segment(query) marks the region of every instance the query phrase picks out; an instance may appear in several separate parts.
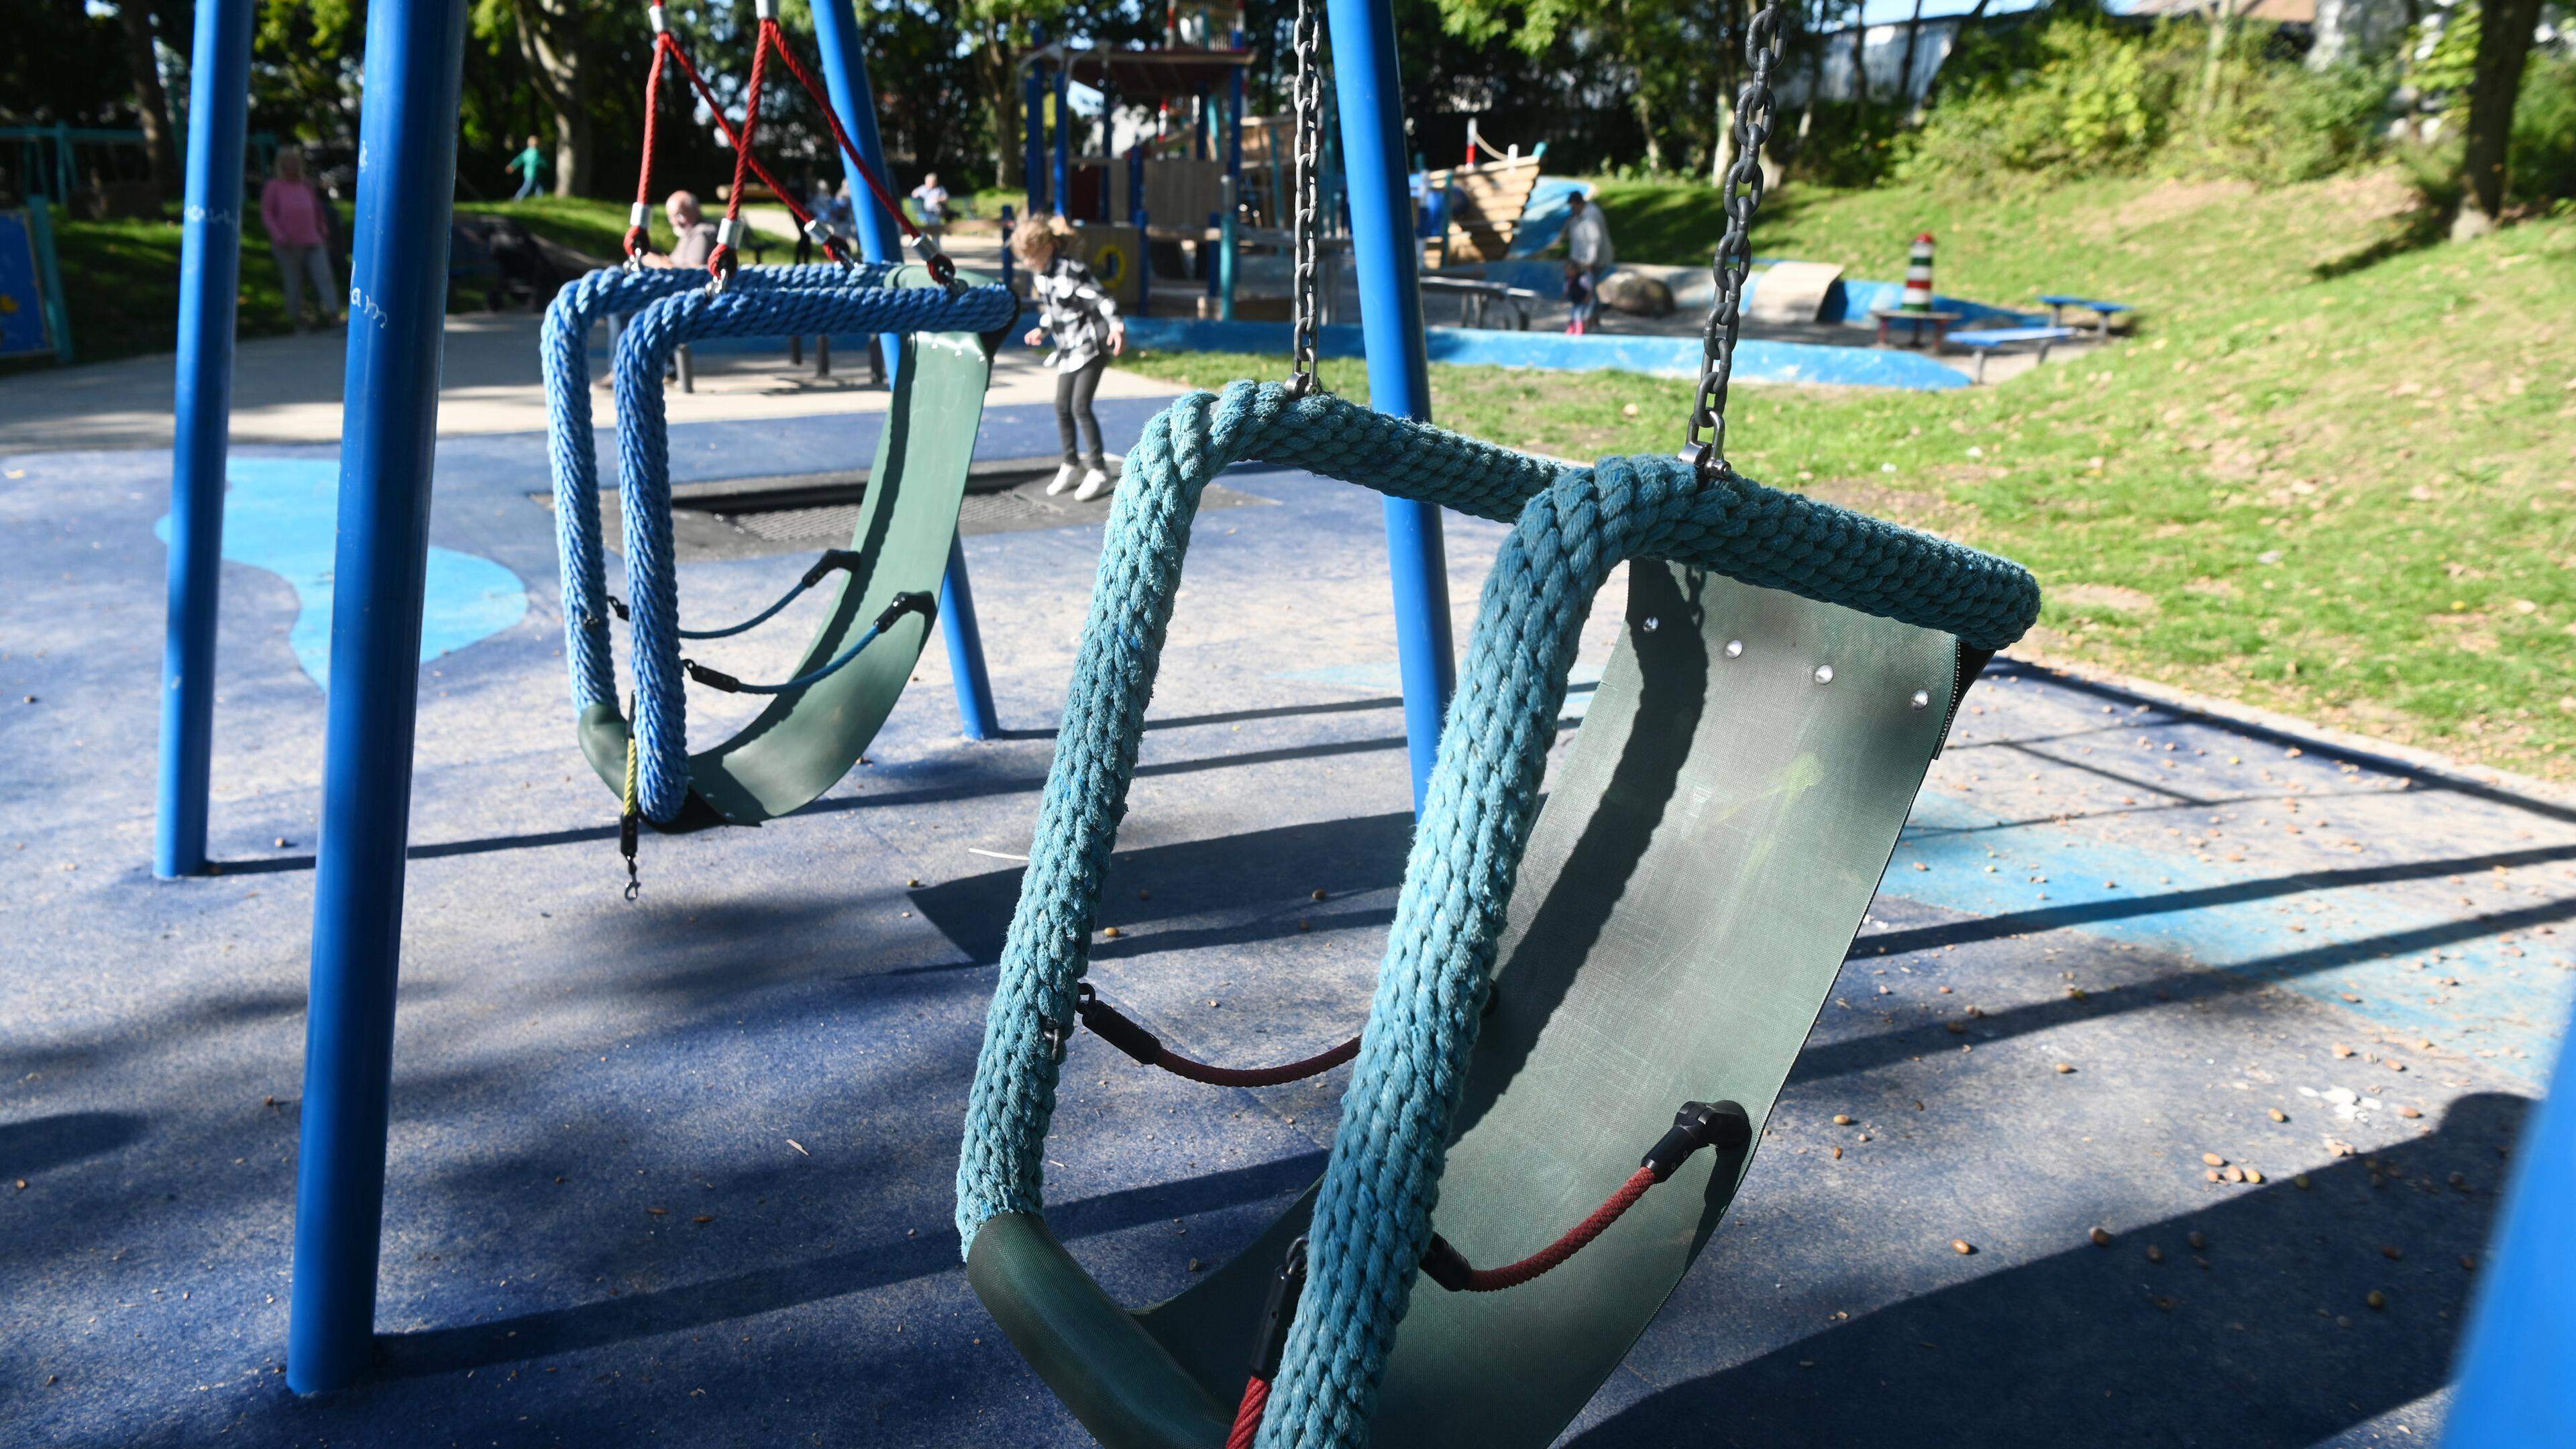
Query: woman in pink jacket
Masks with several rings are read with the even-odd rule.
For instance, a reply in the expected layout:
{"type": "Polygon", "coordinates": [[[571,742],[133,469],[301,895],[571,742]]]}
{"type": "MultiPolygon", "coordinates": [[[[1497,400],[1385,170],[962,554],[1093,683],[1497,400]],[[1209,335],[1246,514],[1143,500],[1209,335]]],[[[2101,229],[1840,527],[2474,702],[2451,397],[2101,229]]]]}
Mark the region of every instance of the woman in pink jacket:
{"type": "Polygon", "coordinates": [[[322,326],[339,326],[341,314],[335,305],[337,289],[330,262],[322,208],[326,204],[304,172],[304,158],[299,148],[282,146],[275,155],[275,173],[263,186],[260,209],[281,278],[289,321],[297,333],[304,331],[302,292],[308,278],[314,288],[314,306],[322,326]]]}

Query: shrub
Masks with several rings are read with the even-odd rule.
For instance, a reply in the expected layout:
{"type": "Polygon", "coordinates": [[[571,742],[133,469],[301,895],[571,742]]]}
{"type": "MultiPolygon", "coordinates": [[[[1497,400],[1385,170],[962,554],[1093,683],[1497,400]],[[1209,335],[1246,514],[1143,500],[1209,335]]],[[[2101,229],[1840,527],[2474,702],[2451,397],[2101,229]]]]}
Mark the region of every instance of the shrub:
{"type": "Polygon", "coordinates": [[[2534,53],[2525,72],[2515,111],[2508,161],[2508,187],[2514,201],[2541,206],[2576,197],[2576,56],[2534,53]]]}
{"type": "Polygon", "coordinates": [[[2152,65],[2150,47],[2095,21],[2067,17],[2041,27],[2026,45],[2009,43],[1959,77],[1946,77],[1940,100],[1910,144],[1900,169],[1909,176],[1993,177],[2003,175],[2095,174],[2140,168],[2163,140],[2173,115],[2177,87],[2172,68],[2152,65]]]}

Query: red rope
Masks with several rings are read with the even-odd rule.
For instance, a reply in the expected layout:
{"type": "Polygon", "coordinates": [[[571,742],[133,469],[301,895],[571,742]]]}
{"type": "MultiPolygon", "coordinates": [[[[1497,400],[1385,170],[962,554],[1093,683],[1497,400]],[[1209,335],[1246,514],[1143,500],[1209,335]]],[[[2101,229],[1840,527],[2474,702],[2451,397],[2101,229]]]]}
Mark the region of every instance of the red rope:
{"type": "Polygon", "coordinates": [[[1651,1168],[1641,1167],[1592,1214],[1542,1251],[1500,1268],[1470,1270],[1464,1291],[1481,1292],[1498,1291],[1520,1286],[1561,1265],[1617,1221],[1657,1181],[1651,1168]]]}
{"type": "MultiPolygon", "coordinates": [[[[758,159],[725,117],[720,101],[673,37],[666,33],[658,38],[713,116],[716,125],[736,152],[739,162],[746,162],[763,183],[778,196],[801,230],[811,227],[811,215],[758,159]]],[[[822,243],[828,256],[836,262],[846,265],[850,259],[838,239],[829,237],[822,243]]],[[[651,146],[651,131],[648,117],[647,146],[651,146]]],[[[734,195],[739,196],[741,188],[737,184],[734,195]]],[[[657,58],[656,79],[660,69],[657,58]]]]}
{"type": "MultiPolygon", "coordinates": [[[[656,121],[658,116],[665,55],[672,45],[666,32],[657,35],[645,93],[645,111],[636,203],[648,215],[653,204],[651,194],[653,161],[657,153],[656,121]]],[[[634,258],[640,255],[649,236],[649,226],[645,223],[632,223],[626,235],[625,244],[627,257],[634,258]]]]}
{"type": "Polygon", "coordinates": [[[1262,1422],[1271,1390],[1271,1382],[1256,1375],[1248,1379],[1225,1449],[1252,1449],[1262,1422]]]}
{"type": "Polygon", "coordinates": [[[1361,1045],[1356,1037],[1319,1055],[1269,1068],[1237,1069],[1225,1068],[1198,1062],[1163,1049],[1153,1064],[1171,1074],[1203,1084],[1222,1087],[1262,1087],[1278,1085],[1317,1075],[1354,1059],[1361,1045]]]}
{"type": "Polygon", "coordinates": [[[921,230],[906,214],[887,186],[867,162],[844,128],[827,93],[814,79],[797,57],[774,18],[761,22],[764,35],[775,34],[776,51],[821,111],[838,145],[882,207],[891,215],[908,238],[920,237],[921,230]]]}
{"type": "MultiPolygon", "coordinates": [[[[753,155],[771,38],[776,29],[773,22],[764,21],[760,28],[747,87],[744,122],[735,140],[735,168],[727,200],[725,236],[737,230],[746,184],[754,168],[753,155]]],[[[721,240],[708,259],[710,274],[720,278],[728,274],[733,247],[721,240]]],[[[761,174],[774,193],[784,194],[767,180],[765,169],[761,174]]]]}

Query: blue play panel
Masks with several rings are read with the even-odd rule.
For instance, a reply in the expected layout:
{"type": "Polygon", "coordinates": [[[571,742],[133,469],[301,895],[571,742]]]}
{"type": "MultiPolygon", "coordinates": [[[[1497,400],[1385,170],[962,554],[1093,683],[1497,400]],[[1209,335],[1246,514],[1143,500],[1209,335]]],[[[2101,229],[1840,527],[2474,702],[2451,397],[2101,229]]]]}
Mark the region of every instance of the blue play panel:
{"type": "MultiPolygon", "coordinates": [[[[448,439],[439,452],[374,1381],[308,1400],[282,1383],[324,674],[313,646],[330,613],[330,449],[248,448],[231,465],[210,878],[156,884],[149,871],[169,461],[154,452],[0,458],[0,540],[17,578],[0,631],[0,1343],[0,1443],[39,1445],[1077,1445],[1087,1441],[967,1290],[950,1221],[958,1127],[1100,542],[1097,526],[976,535],[966,545],[1006,736],[962,742],[939,649],[852,777],[807,812],[766,826],[644,840],[641,899],[623,902],[614,806],[571,739],[542,439],[448,439]]],[[[2495,786],[2161,705],[2001,660],[1972,695],[1730,1217],[1661,1317],[1564,1443],[2292,1447],[2433,1443],[2513,1139],[2557,1051],[2576,971],[2576,810],[2495,786]]],[[[1225,484],[1262,502],[1206,515],[1198,530],[1094,957],[1103,994],[1193,1057],[1270,1063],[1337,1043],[1363,1018],[1410,838],[1409,792],[1378,497],[1284,471],[1238,470],[1225,484]]],[[[1230,1254],[1319,1172],[1345,1072],[1266,1092],[1210,1090],[1146,1072],[1090,1036],[1075,1040],[1049,1151],[1050,1220],[1091,1270],[1129,1302],[1170,1294],[1230,1254]]],[[[856,417],[673,428],[681,481],[851,468],[866,461],[875,422],[856,417]]],[[[757,558],[683,565],[684,608],[728,620],[769,601],[800,561],[757,558]]],[[[1448,548],[1461,638],[1499,528],[1451,517],[1448,548]]],[[[1050,409],[991,409],[981,448],[995,458],[1052,451],[1050,409]]],[[[748,678],[783,669],[805,639],[802,614],[724,654],[748,678]]],[[[1595,670],[1617,625],[1616,583],[1586,634],[1595,670]]],[[[1117,450],[1154,408],[1102,404],[1117,450]]]]}

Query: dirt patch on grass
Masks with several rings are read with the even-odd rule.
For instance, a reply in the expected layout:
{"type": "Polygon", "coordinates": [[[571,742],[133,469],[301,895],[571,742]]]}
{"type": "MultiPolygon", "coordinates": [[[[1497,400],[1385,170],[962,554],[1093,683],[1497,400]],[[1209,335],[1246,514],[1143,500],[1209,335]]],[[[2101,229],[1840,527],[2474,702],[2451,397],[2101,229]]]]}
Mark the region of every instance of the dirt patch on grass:
{"type": "Polygon", "coordinates": [[[2106,235],[2142,229],[2226,203],[2240,201],[2256,192],[2253,184],[2232,179],[2195,182],[2169,181],[2129,200],[2091,230],[2097,235],[2106,235]]]}
{"type": "Polygon", "coordinates": [[[1943,537],[1974,544],[1979,511],[1938,493],[1893,488],[1860,477],[1836,477],[1796,483],[1798,491],[1855,511],[1943,537]]]}
{"type": "Polygon", "coordinates": [[[2159,602],[2151,595],[2136,589],[2108,584],[2074,584],[2047,591],[2049,599],[2078,613],[2097,611],[2139,615],[2149,615],[2158,612],[2159,602]]]}

